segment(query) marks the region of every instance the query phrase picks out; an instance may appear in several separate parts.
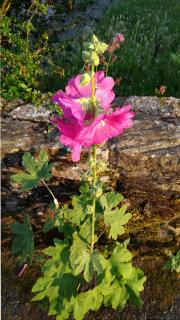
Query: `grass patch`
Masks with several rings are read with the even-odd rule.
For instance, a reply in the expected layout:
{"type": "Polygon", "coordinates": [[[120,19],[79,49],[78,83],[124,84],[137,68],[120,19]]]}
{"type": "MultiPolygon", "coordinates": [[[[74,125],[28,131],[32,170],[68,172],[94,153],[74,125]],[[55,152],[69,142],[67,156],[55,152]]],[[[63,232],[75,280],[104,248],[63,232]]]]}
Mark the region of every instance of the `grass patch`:
{"type": "Polygon", "coordinates": [[[116,0],[110,8],[104,15],[97,27],[97,34],[99,38],[109,42],[113,35],[119,32],[124,34],[125,38],[125,42],[122,49],[117,52],[118,58],[116,62],[110,68],[109,72],[114,78],[123,77],[120,93],[126,96],[131,95],[154,95],[156,86],[165,85],[167,88],[166,96],[171,96],[180,97],[179,85],[180,81],[180,60],[178,54],[180,47],[179,43],[180,37],[179,38],[180,21],[178,11],[180,14],[179,0],[127,0],[116,0]]]}

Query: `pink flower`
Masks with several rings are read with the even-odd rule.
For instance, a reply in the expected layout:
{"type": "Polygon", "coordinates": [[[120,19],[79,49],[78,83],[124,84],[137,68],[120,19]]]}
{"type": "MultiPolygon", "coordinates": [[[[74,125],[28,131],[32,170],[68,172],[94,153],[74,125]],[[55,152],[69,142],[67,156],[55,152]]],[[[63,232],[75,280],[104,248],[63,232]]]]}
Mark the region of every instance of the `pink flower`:
{"type": "Polygon", "coordinates": [[[67,119],[73,119],[75,118],[78,122],[79,124],[83,124],[85,116],[85,111],[83,111],[82,106],[80,102],[75,101],[75,99],[72,99],[67,95],[68,94],[61,91],[59,91],[52,97],[52,101],[56,103],[61,107],[64,114],[64,117],[67,119]]]}
{"type": "Polygon", "coordinates": [[[111,138],[123,133],[124,129],[131,127],[133,123],[132,119],[134,115],[134,113],[130,111],[131,105],[121,108],[118,107],[113,113],[110,109],[111,102],[113,101],[115,96],[113,91],[114,81],[111,77],[105,77],[104,72],[96,72],[94,75],[94,82],[95,88],[94,92],[95,96],[95,105],[92,105],[92,85],[91,81],[83,86],[80,84],[81,80],[81,74],[69,80],[65,90],[67,92],[58,91],[53,97],[53,102],[57,102],[62,108],[64,115],[63,119],[56,115],[52,121],[57,127],[60,132],[60,140],[63,144],[72,148],[72,161],[79,161],[82,147],[89,148],[91,145],[100,144],[111,138]]]}
{"type": "Polygon", "coordinates": [[[106,141],[111,138],[119,135],[122,134],[125,129],[128,128],[132,127],[133,123],[132,118],[134,117],[134,113],[130,111],[131,107],[131,105],[122,108],[118,108],[113,112],[109,114],[102,114],[97,117],[91,125],[84,127],[81,131],[78,136],[78,140],[83,146],[88,147],[95,144],[100,144],[106,141]]]}
{"type": "Polygon", "coordinates": [[[67,121],[60,118],[61,117],[56,116],[53,120],[52,123],[56,124],[61,134],[60,137],[60,142],[66,146],[68,146],[72,147],[72,159],[74,162],[78,162],[80,159],[80,155],[82,147],[82,144],[79,142],[78,137],[83,127],[81,125],[80,126],[76,120],[71,122],[67,122],[67,121]]]}
{"type": "Polygon", "coordinates": [[[92,145],[96,144],[100,144],[110,139],[111,138],[122,134],[125,129],[132,127],[133,121],[134,113],[130,111],[132,105],[129,105],[121,108],[117,108],[114,112],[107,114],[100,114],[90,125],[84,126],[79,125],[76,119],[69,121],[60,118],[57,115],[53,121],[57,126],[61,134],[60,139],[61,143],[72,148],[72,160],[76,162],[80,160],[80,156],[81,150],[83,146],[88,148],[92,145]]]}
{"type": "Polygon", "coordinates": [[[166,86],[160,86],[159,91],[162,95],[166,92],[166,86]]]}
{"type": "Polygon", "coordinates": [[[109,47],[108,50],[108,51],[111,55],[115,50],[120,48],[120,43],[124,42],[124,37],[121,33],[117,33],[113,38],[112,42],[109,47]]]}
{"type": "Polygon", "coordinates": [[[155,89],[155,93],[159,95],[161,94],[162,96],[166,91],[167,87],[163,85],[159,86],[161,87],[155,89]]]}
{"type": "MultiPolygon", "coordinates": [[[[91,94],[92,96],[91,80],[87,85],[83,86],[80,84],[81,76],[83,75],[79,75],[69,80],[68,84],[66,87],[65,92],[59,91],[53,96],[52,101],[58,103],[62,109],[64,113],[64,117],[69,119],[73,118],[77,119],[78,123],[81,125],[83,124],[87,113],[92,113],[92,105],[91,94]]],[[[110,110],[110,106],[115,97],[113,90],[114,82],[113,78],[109,77],[105,77],[105,73],[101,71],[94,74],[95,90],[95,104],[106,111],[110,110]]]]}
{"type": "Polygon", "coordinates": [[[114,43],[119,43],[124,42],[124,35],[120,34],[122,33],[117,33],[113,39],[113,43],[116,44],[114,43]]]}

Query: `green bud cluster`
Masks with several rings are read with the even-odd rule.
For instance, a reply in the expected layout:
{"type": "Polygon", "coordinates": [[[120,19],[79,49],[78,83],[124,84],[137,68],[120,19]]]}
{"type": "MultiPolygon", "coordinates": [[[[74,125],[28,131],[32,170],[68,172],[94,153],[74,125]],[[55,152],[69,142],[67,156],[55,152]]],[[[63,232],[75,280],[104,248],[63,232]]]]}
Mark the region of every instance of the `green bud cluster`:
{"type": "Polygon", "coordinates": [[[92,41],[90,42],[86,42],[84,45],[84,49],[82,53],[84,62],[91,65],[98,66],[99,64],[99,56],[100,56],[107,50],[108,46],[107,44],[98,40],[98,39],[94,34],[92,37],[92,41]]]}

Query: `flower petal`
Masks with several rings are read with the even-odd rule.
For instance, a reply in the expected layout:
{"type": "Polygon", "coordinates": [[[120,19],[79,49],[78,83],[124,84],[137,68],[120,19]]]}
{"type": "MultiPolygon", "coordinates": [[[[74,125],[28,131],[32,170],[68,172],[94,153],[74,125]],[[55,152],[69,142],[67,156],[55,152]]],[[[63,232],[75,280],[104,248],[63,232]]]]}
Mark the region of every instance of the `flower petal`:
{"type": "Polygon", "coordinates": [[[83,86],[80,83],[80,82],[82,75],[78,75],[75,79],[74,82],[75,80],[75,85],[80,95],[80,97],[91,97],[91,93],[92,91],[91,87],[91,83],[90,81],[87,85],[83,86]]]}
{"type": "Polygon", "coordinates": [[[110,109],[111,104],[113,101],[115,97],[115,95],[113,91],[109,91],[103,90],[100,88],[98,89],[96,89],[95,94],[97,100],[99,100],[101,108],[102,108],[107,111],[110,109]]]}
{"type": "Polygon", "coordinates": [[[71,98],[77,99],[80,98],[80,94],[77,88],[76,89],[75,81],[75,77],[73,78],[68,81],[68,85],[66,86],[65,90],[68,96],[71,98]]]}
{"type": "Polygon", "coordinates": [[[66,93],[59,91],[58,93],[53,96],[53,102],[57,102],[59,104],[63,111],[65,119],[66,118],[76,118],[79,123],[79,124],[83,124],[85,115],[85,113],[82,109],[81,103],[78,102],[73,99],[70,98],[66,93]]]}
{"type": "Polygon", "coordinates": [[[107,90],[108,91],[113,89],[114,85],[114,81],[112,77],[105,77],[101,82],[100,84],[100,88],[104,90],[107,90]]]}
{"type": "Polygon", "coordinates": [[[73,146],[72,151],[72,161],[77,162],[80,160],[80,156],[82,148],[82,145],[77,143],[77,144],[73,146]]]}
{"type": "Polygon", "coordinates": [[[119,135],[123,133],[124,129],[131,127],[133,123],[132,119],[134,115],[134,113],[129,111],[131,106],[125,106],[127,107],[119,108],[110,114],[102,114],[97,117],[91,125],[84,127],[80,133],[79,134],[78,141],[83,145],[86,147],[89,147],[94,144],[100,144],[106,141],[111,138],[119,135]]]}

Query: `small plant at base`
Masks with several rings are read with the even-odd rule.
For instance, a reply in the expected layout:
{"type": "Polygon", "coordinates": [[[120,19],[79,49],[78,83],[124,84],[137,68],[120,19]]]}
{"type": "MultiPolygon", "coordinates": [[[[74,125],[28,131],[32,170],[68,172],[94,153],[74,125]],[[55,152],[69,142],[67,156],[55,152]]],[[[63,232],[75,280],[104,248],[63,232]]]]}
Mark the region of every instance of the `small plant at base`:
{"type": "MultiPolygon", "coordinates": [[[[117,107],[115,111],[111,109],[111,104],[115,97],[113,92],[114,80],[110,77],[105,76],[104,72],[94,70],[99,64],[99,57],[109,48],[106,44],[99,41],[93,34],[92,41],[85,44],[83,53],[84,61],[91,66],[90,71],[84,74],[79,75],[69,80],[65,93],[59,90],[53,97],[53,101],[59,105],[64,116],[55,115],[51,122],[60,130],[60,140],[63,144],[72,148],[72,160],[77,162],[80,158],[80,154],[83,147],[88,148],[92,147],[92,154],[89,162],[90,168],[83,178],[83,183],[80,188],[80,195],[72,197],[72,206],[65,205],[61,208],[56,207],[53,221],[48,220],[44,226],[44,232],[48,232],[52,227],[56,227],[64,236],[63,240],[55,239],[54,244],[43,251],[48,258],[42,268],[42,275],[31,289],[36,294],[32,300],[39,301],[45,298],[49,300],[49,308],[48,315],[56,316],[56,320],[64,320],[73,315],[75,320],[81,320],[89,310],[98,310],[101,305],[110,306],[117,310],[122,311],[129,299],[136,306],[142,306],[140,295],[146,278],[141,269],[132,266],[132,255],[127,248],[129,240],[119,244],[118,237],[125,233],[125,226],[131,217],[131,213],[127,212],[128,207],[125,203],[122,194],[115,192],[106,192],[105,187],[100,180],[101,162],[97,154],[97,146],[112,138],[121,134],[126,128],[130,128],[133,124],[134,113],[130,111],[131,106],[117,107]],[[110,250],[99,245],[102,234],[112,240],[112,245],[110,250]]],[[[24,183],[21,176],[19,182],[24,183]]],[[[26,168],[31,172],[28,164],[26,168]]],[[[13,178],[17,182],[17,178],[13,178]]]]}
{"type": "Polygon", "coordinates": [[[167,255],[169,256],[169,262],[168,260],[165,264],[165,268],[168,269],[173,270],[171,271],[176,271],[178,274],[180,271],[180,250],[179,250],[175,253],[177,254],[168,253],[167,251],[167,255]]]}

